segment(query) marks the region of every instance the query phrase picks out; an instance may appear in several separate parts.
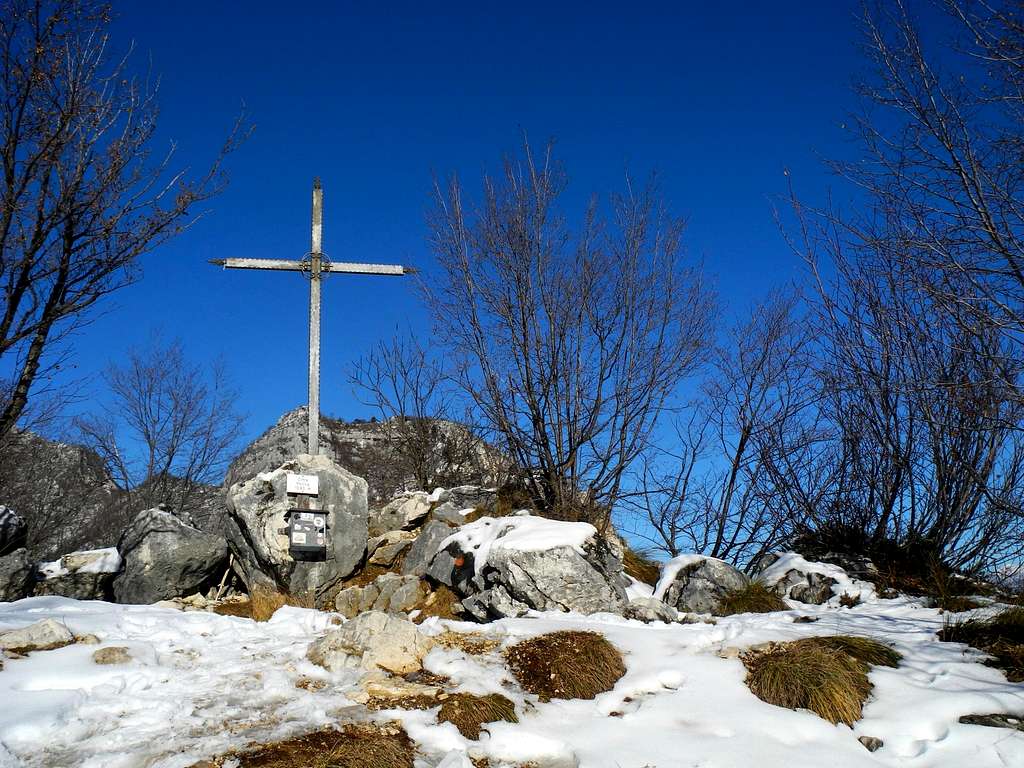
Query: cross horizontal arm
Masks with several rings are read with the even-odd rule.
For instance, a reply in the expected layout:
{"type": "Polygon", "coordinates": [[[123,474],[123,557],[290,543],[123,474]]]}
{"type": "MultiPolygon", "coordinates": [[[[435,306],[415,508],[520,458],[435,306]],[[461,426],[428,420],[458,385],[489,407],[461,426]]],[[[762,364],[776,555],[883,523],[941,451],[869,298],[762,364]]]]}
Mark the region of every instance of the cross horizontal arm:
{"type": "Polygon", "coordinates": [[[211,259],[209,263],[228,268],[259,269],[272,270],[282,270],[301,271],[309,266],[298,260],[244,258],[211,259]]]}
{"type": "MultiPolygon", "coordinates": [[[[244,258],[211,259],[209,263],[228,268],[301,271],[309,269],[309,263],[295,260],[244,258]]],[[[323,272],[327,272],[398,276],[416,273],[413,268],[397,265],[336,262],[324,262],[321,268],[323,272]]]]}

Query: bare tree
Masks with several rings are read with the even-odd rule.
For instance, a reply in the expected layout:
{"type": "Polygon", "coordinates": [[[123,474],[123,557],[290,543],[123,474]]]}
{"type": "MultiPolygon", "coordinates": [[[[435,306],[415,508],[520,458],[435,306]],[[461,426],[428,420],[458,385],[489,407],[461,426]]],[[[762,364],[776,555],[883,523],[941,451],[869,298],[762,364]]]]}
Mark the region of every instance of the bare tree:
{"type": "Polygon", "coordinates": [[[500,180],[485,177],[480,205],[468,208],[460,182],[453,178],[445,189],[438,185],[430,238],[440,269],[426,285],[429,304],[434,314],[438,341],[444,343],[458,381],[480,422],[497,435],[518,467],[537,508],[550,515],[605,523],[622,487],[624,475],[650,443],[653,428],[682,380],[693,372],[707,347],[711,299],[697,272],[683,266],[680,244],[683,222],[667,214],[652,184],[639,191],[628,184],[626,194],[610,199],[610,222],[603,222],[596,199],[590,204],[576,233],[571,232],[558,209],[567,178],[548,152],[538,161],[527,144],[521,162],[507,161],[500,180]]]}
{"type": "Polygon", "coordinates": [[[203,507],[203,486],[219,484],[241,434],[244,418],[233,409],[236,396],[221,365],[216,363],[207,371],[186,361],[179,341],[165,344],[155,339],[148,350],[131,350],[124,364],[109,364],[105,375],[112,401],[99,413],[76,420],[84,443],[102,457],[110,475],[127,494],[126,517],[143,508],[166,504],[176,511],[192,514],[203,507]]]}
{"type": "Polygon", "coordinates": [[[0,166],[3,176],[0,216],[0,361],[14,375],[0,387],[0,438],[10,432],[24,412],[34,384],[47,371],[46,354],[104,296],[138,279],[137,258],[182,231],[194,218],[194,207],[217,193],[225,185],[220,163],[243,136],[238,123],[209,170],[194,180],[170,169],[174,147],[153,159],[153,139],[157,124],[156,86],[130,74],[127,60],[110,54],[106,30],[111,16],[107,4],[90,0],[3,0],[0,4],[0,166]]]}
{"type": "Polygon", "coordinates": [[[811,384],[811,335],[804,319],[798,316],[799,298],[792,294],[776,294],[753,308],[750,317],[735,326],[715,351],[701,397],[686,420],[677,421],[674,448],[659,452],[644,465],[637,492],[627,504],[641,518],[636,533],[672,557],[682,552],[698,552],[746,566],[790,535],[798,521],[784,500],[788,488],[775,482],[774,468],[805,448],[808,414],[812,411],[816,394],[811,384]]]}
{"type": "Polygon", "coordinates": [[[394,483],[401,487],[410,477],[416,489],[422,489],[492,480],[501,469],[497,464],[497,453],[476,436],[470,427],[454,418],[455,402],[446,376],[438,363],[413,335],[380,342],[368,355],[353,364],[349,377],[363,403],[376,411],[379,418],[375,428],[382,437],[387,456],[381,457],[395,476],[394,483]]]}

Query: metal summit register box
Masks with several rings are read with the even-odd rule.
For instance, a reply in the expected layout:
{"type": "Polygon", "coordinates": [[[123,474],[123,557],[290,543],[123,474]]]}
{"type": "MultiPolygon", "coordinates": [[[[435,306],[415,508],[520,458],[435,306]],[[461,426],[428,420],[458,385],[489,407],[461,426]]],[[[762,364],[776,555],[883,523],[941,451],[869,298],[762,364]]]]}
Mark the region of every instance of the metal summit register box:
{"type": "Polygon", "coordinates": [[[308,561],[326,560],[327,546],[327,513],[311,507],[311,503],[318,494],[318,477],[314,475],[288,474],[287,479],[287,494],[295,499],[295,504],[286,515],[287,528],[280,530],[289,538],[289,552],[294,559],[308,561]]]}

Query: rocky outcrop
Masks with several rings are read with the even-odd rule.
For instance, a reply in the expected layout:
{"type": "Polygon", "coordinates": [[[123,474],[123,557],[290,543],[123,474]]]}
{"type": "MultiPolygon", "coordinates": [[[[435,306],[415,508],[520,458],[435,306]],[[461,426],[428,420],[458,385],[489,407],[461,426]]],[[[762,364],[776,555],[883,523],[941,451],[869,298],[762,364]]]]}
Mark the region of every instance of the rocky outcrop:
{"type": "Polygon", "coordinates": [[[434,647],[434,641],[422,632],[410,621],[378,611],[364,613],[311,644],[307,652],[307,658],[314,663],[332,672],[344,669],[382,670],[398,675],[408,674],[421,668],[423,657],[434,647]]]}
{"type": "Polygon", "coordinates": [[[452,526],[440,521],[432,520],[422,528],[406,554],[403,562],[402,571],[404,575],[422,576],[427,574],[432,562],[440,550],[442,542],[454,532],[452,526]]]}
{"type": "Polygon", "coordinates": [[[730,592],[747,587],[750,580],[735,568],[722,560],[696,555],[684,555],[671,560],[664,567],[653,597],[680,611],[692,613],[717,613],[720,600],[730,592]]]}
{"type": "Polygon", "coordinates": [[[25,520],[8,507],[0,505],[0,556],[6,555],[14,551],[25,547],[27,536],[27,525],[25,520]]]}
{"type": "Polygon", "coordinates": [[[34,566],[26,549],[22,548],[4,556],[0,557],[0,602],[9,602],[25,598],[31,593],[34,580],[34,566]]]}
{"type": "Polygon", "coordinates": [[[116,548],[101,549],[69,553],[55,561],[39,564],[37,576],[38,581],[34,591],[34,595],[55,595],[84,600],[113,600],[113,581],[121,570],[122,562],[121,556],[116,548]]]}
{"type": "Polygon", "coordinates": [[[384,567],[389,567],[395,565],[399,558],[409,547],[417,537],[417,533],[410,531],[389,531],[385,534],[370,539],[367,545],[367,562],[372,565],[378,565],[384,567]]]}
{"type": "Polygon", "coordinates": [[[486,621],[507,616],[520,616],[531,610],[573,611],[586,614],[601,612],[623,613],[628,602],[625,587],[629,584],[622,572],[622,564],[593,527],[585,523],[567,523],[525,515],[496,519],[486,517],[464,526],[442,543],[443,547],[432,559],[427,575],[453,589],[462,599],[462,606],[477,619],[486,621]]]}
{"type": "Polygon", "coordinates": [[[230,487],[227,500],[229,516],[227,527],[228,544],[236,559],[236,568],[249,590],[264,588],[294,594],[312,594],[319,598],[356,570],[363,558],[367,545],[368,523],[366,482],[331,461],[328,457],[302,454],[269,472],[264,472],[230,487]],[[288,537],[282,530],[286,528],[286,515],[293,503],[285,491],[288,473],[313,474],[319,478],[319,492],[315,507],[326,512],[328,547],[326,560],[295,560],[290,553],[288,537]]]}
{"type": "Polygon", "coordinates": [[[393,499],[381,508],[370,512],[368,526],[370,536],[376,537],[391,531],[408,530],[418,526],[430,512],[432,507],[438,501],[435,496],[422,491],[414,491],[405,493],[393,499]]]}
{"type": "Polygon", "coordinates": [[[227,544],[222,538],[206,533],[186,524],[172,513],[158,509],[150,509],[138,514],[122,537],[117,548],[123,562],[123,571],[114,581],[114,594],[118,602],[146,604],[190,594],[211,585],[223,572],[227,558],[227,544]]]}
{"type": "Polygon", "coordinates": [[[368,611],[379,611],[387,613],[404,613],[412,610],[425,599],[429,591],[427,585],[421,578],[414,576],[404,576],[388,573],[378,577],[372,582],[364,586],[354,586],[341,590],[335,598],[335,609],[347,618],[351,618],[368,611]]]}
{"type": "MultiPolygon", "coordinates": [[[[818,605],[823,604],[833,597],[835,587],[839,585],[840,579],[847,580],[847,574],[836,564],[809,561],[794,553],[770,554],[762,559],[758,579],[781,596],[804,603],[818,605]]],[[[856,567],[866,567],[861,563],[857,563],[857,558],[851,558],[851,563],[856,567]]]]}

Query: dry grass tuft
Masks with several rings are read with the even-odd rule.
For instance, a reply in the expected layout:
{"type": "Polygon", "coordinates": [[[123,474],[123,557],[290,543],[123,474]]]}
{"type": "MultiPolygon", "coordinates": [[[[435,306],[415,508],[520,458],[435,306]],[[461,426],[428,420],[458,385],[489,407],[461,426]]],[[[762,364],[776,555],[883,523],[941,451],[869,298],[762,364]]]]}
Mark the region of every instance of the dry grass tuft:
{"type": "Polygon", "coordinates": [[[519,723],[513,702],[500,694],[490,694],[486,696],[478,696],[466,693],[455,693],[444,699],[438,714],[439,722],[452,722],[465,738],[475,740],[479,738],[483,724],[499,721],[519,723]]]}
{"type": "Polygon", "coordinates": [[[717,615],[726,616],[744,613],[766,613],[789,610],[789,607],[781,597],[758,581],[751,581],[746,587],[730,592],[720,600],[717,611],[717,615]]]}
{"type": "Polygon", "coordinates": [[[438,585],[425,599],[417,608],[421,611],[414,620],[415,623],[421,623],[431,617],[437,617],[442,619],[457,620],[462,617],[462,607],[460,598],[448,587],[444,585],[438,585]]]}
{"type": "Polygon", "coordinates": [[[867,678],[867,665],[842,652],[813,645],[795,647],[791,644],[784,644],[771,651],[749,655],[742,659],[748,671],[746,683],[756,696],[767,703],[792,709],[808,709],[833,723],[841,722],[851,725],[861,717],[863,703],[870,692],[871,685],[867,678]]]}
{"type": "Polygon", "coordinates": [[[594,632],[558,631],[519,642],[507,651],[506,658],[513,674],[524,689],[545,701],[555,698],[568,699],[592,699],[598,694],[612,689],[626,671],[621,652],[602,635],[594,632]]]}
{"type": "Polygon", "coordinates": [[[300,595],[290,595],[274,590],[263,588],[254,588],[250,594],[250,606],[251,617],[256,621],[267,621],[277,610],[285,605],[304,608],[313,608],[315,604],[314,597],[311,593],[300,595]]]}
{"type": "Polygon", "coordinates": [[[948,621],[938,633],[939,640],[965,643],[989,654],[990,658],[986,664],[1003,670],[1009,682],[1024,682],[1024,607],[1011,607],[988,619],[969,619],[965,621],[948,621]]]}
{"type": "Polygon", "coordinates": [[[413,710],[427,710],[438,706],[440,702],[437,697],[423,694],[397,697],[371,697],[364,706],[371,711],[378,711],[394,709],[413,710]]]}
{"type": "Polygon", "coordinates": [[[867,674],[871,665],[895,666],[901,658],[897,652],[882,643],[866,638],[847,636],[815,637],[775,645],[767,650],[745,654],[742,658],[748,672],[746,682],[752,692],[767,703],[792,709],[807,709],[834,723],[842,722],[851,725],[861,717],[863,704],[872,689],[867,674]]]}
{"type": "Polygon", "coordinates": [[[902,658],[901,654],[886,644],[873,639],[859,636],[838,635],[836,636],[821,636],[802,639],[794,642],[794,646],[812,645],[842,652],[870,666],[883,666],[895,668],[902,658]]]}
{"type": "Polygon", "coordinates": [[[219,615],[233,616],[252,619],[252,604],[248,598],[243,600],[235,600],[223,602],[218,604],[213,608],[213,612],[219,615]]]}
{"type": "Polygon", "coordinates": [[[285,741],[262,745],[249,752],[234,756],[239,762],[240,768],[366,768],[413,768],[415,750],[411,741],[399,726],[365,726],[347,726],[343,731],[324,730],[285,741]]]}
{"type": "Polygon", "coordinates": [[[434,638],[437,643],[444,647],[456,649],[470,655],[482,655],[493,651],[501,645],[501,641],[487,637],[479,633],[463,633],[447,630],[445,632],[434,638]]]}
{"type": "Polygon", "coordinates": [[[861,598],[860,593],[852,595],[845,593],[839,597],[839,602],[842,607],[853,608],[861,604],[861,598]]]}
{"type": "Polygon", "coordinates": [[[624,572],[639,581],[652,586],[656,585],[660,577],[661,569],[660,564],[627,546],[625,550],[623,560],[624,572]]]}

